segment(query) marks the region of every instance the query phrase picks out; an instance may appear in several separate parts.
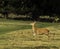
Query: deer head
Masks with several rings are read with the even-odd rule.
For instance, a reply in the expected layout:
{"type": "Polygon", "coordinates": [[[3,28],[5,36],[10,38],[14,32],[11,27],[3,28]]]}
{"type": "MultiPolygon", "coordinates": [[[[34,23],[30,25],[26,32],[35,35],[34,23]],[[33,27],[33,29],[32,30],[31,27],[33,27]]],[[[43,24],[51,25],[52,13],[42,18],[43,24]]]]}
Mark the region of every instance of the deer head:
{"type": "Polygon", "coordinates": [[[35,21],[30,24],[31,25],[33,25],[37,22],[35,21]]]}

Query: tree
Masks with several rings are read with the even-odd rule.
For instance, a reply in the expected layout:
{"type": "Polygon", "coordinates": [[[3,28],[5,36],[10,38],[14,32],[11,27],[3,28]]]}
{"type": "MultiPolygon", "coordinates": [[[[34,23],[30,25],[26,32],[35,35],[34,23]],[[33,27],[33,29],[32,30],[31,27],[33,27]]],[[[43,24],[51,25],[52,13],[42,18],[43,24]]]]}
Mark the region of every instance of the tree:
{"type": "Polygon", "coordinates": [[[60,15],[60,5],[59,0],[1,0],[0,3],[0,12],[5,16],[3,17],[8,18],[8,14],[12,12],[17,14],[17,15],[21,14],[25,15],[29,13],[33,14],[32,15],[31,17],[33,18],[31,19],[38,20],[39,16],[42,15],[49,15],[50,17],[53,16],[55,15],[53,14],[60,15]]]}

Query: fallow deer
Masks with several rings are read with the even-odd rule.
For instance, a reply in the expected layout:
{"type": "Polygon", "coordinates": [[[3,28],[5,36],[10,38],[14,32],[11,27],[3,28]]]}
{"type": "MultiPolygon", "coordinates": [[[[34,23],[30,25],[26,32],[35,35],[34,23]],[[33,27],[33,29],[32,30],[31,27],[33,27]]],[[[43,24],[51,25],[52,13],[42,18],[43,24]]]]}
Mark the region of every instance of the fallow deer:
{"type": "Polygon", "coordinates": [[[35,27],[35,23],[37,22],[33,22],[32,24],[31,22],[33,33],[34,37],[36,35],[40,35],[44,34],[48,36],[49,38],[49,30],[46,28],[41,28],[35,27]]]}

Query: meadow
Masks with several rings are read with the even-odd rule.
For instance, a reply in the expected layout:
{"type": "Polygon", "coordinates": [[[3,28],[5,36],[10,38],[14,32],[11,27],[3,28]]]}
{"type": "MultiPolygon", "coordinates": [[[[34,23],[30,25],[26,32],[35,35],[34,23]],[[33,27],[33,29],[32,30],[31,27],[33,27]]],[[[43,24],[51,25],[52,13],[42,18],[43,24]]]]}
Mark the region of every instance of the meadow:
{"type": "Polygon", "coordinates": [[[43,28],[48,28],[50,31],[50,37],[48,41],[48,37],[45,35],[39,35],[33,36],[32,30],[32,26],[29,24],[33,21],[26,21],[14,20],[4,19],[0,19],[0,49],[50,49],[48,48],[53,49],[60,49],[60,23],[52,23],[42,22],[38,22],[36,23],[36,27],[43,28]]]}

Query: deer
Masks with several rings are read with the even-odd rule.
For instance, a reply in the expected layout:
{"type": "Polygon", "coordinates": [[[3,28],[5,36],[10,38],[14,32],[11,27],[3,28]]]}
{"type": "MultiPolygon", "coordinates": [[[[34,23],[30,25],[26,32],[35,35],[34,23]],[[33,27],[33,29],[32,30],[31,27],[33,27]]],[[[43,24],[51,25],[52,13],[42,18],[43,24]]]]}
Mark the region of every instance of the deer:
{"type": "Polygon", "coordinates": [[[46,28],[41,28],[35,27],[36,21],[30,24],[32,25],[33,36],[38,35],[43,35],[44,34],[48,36],[49,38],[49,30],[46,28]]]}

